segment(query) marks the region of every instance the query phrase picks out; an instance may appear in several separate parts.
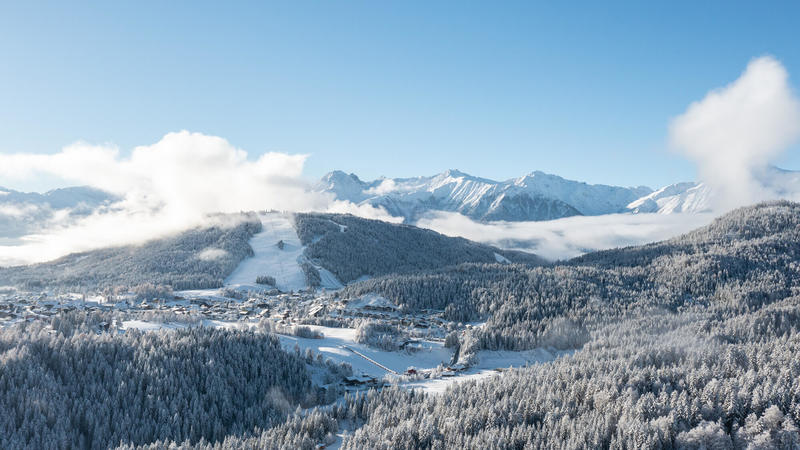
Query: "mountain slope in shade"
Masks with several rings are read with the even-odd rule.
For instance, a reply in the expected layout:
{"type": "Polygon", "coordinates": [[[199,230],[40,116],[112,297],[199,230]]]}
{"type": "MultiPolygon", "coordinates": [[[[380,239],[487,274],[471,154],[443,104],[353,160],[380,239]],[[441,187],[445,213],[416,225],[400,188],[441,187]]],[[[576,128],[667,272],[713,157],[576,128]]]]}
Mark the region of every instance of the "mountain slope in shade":
{"type": "Polygon", "coordinates": [[[390,214],[403,217],[410,222],[431,211],[457,212],[478,221],[533,221],[548,220],[579,215],[594,215],[623,212],[630,203],[652,192],[651,188],[643,187],[630,188],[604,185],[595,185],[574,181],[537,171],[525,176],[501,182],[472,176],[456,170],[449,170],[440,174],[428,177],[388,179],[384,178],[367,182],[361,180],[355,175],[337,171],[326,174],[317,185],[316,191],[333,193],[338,199],[385,208],[390,214]]]}
{"type": "Polygon", "coordinates": [[[294,215],[294,224],[300,241],[306,248],[304,254],[311,262],[328,270],[342,282],[348,283],[365,276],[372,277],[395,273],[408,273],[467,263],[510,263],[532,265],[546,264],[545,260],[533,254],[516,251],[505,250],[457,237],[449,237],[430,230],[408,225],[397,224],[338,214],[302,213],[294,215]]]}

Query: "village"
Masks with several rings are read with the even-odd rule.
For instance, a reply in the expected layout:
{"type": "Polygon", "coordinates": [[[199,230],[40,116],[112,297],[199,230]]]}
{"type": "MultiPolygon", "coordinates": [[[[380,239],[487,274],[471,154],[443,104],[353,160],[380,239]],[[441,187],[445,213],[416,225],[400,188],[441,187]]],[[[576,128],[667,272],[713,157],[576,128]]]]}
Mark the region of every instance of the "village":
{"type": "Polygon", "coordinates": [[[342,299],[335,291],[309,290],[282,292],[275,289],[245,290],[228,288],[182,291],[155,298],[139,298],[132,291],[114,295],[38,292],[23,292],[4,287],[0,291],[0,329],[20,322],[51,321],[56,315],[77,312],[88,314],[96,313],[108,318],[97,325],[97,332],[124,332],[130,329],[149,331],[194,326],[237,328],[261,328],[275,333],[287,350],[311,351],[353,367],[353,373],[341,381],[345,390],[350,391],[381,387],[392,383],[452,377],[467,368],[453,360],[453,350],[444,347],[444,338],[456,325],[444,320],[439,311],[405,312],[386,299],[375,295],[368,295],[355,299],[342,299]],[[372,323],[398,331],[389,350],[358,342],[357,329],[362,323],[372,323]]]}

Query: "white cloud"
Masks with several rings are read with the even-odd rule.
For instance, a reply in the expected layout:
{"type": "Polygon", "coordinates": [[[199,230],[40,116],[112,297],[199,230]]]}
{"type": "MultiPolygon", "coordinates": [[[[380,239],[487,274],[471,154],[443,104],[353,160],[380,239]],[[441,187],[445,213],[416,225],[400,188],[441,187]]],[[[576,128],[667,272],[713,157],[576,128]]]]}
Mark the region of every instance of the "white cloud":
{"type": "Polygon", "coordinates": [[[458,213],[436,213],[419,221],[418,226],[428,228],[449,236],[459,236],[507,249],[521,250],[531,252],[550,260],[558,260],[570,258],[590,251],[607,249],[616,247],[642,244],[667,239],[684,233],[711,222],[714,216],[710,214],[613,214],[597,216],[578,216],[542,222],[500,222],[482,223],[476,222],[458,213]]]}
{"type": "Polygon", "coordinates": [[[114,245],[137,243],[201,224],[210,213],[274,209],[292,211],[337,211],[384,219],[392,218],[381,209],[360,207],[335,200],[331,194],[312,193],[301,176],[307,155],[290,155],[282,153],[267,153],[255,160],[248,159],[247,153],[219,137],[183,131],[169,134],[153,145],[135,147],[129,157],[123,157],[115,146],[78,143],[65,147],[62,151],[52,155],[32,154],[0,155],[0,176],[10,179],[24,179],[43,174],[57,177],[72,183],[92,186],[121,196],[123,200],[98,213],[21,238],[22,246],[0,246],[0,264],[49,260],[67,253],[114,245]]]}
{"type": "Polygon", "coordinates": [[[331,213],[344,214],[351,214],[356,216],[396,223],[401,223],[405,219],[402,217],[392,216],[381,207],[377,207],[367,204],[357,204],[347,201],[335,200],[329,204],[326,211],[331,213]]]}
{"type": "Polygon", "coordinates": [[[752,60],[742,75],[735,81],[726,87],[709,92],[703,100],[691,104],[686,112],[674,119],[670,127],[670,137],[673,145],[698,164],[700,175],[714,190],[718,209],[723,211],[734,207],[780,196],[777,192],[765,187],[759,176],[775,158],[800,137],[800,102],[788,83],[788,73],[777,59],[767,56],[752,60]]]}
{"type": "Polygon", "coordinates": [[[197,256],[197,258],[204,261],[212,261],[217,259],[226,257],[228,254],[228,252],[222,249],[216,248],[207,248],[201,252],[197,256]]]}
{"type": "Polygon", "coordinates": [[[35,213],[37,208],[32,205],[24,205],[7,204],[3,205],[0,205],[0,216],[7,216],[17,218],[21,217],[35,213]]]}
{"type": "Polygon", "coordinates": [[[382,181],[379,185],[372,188],[366,191],[367,194],[372,195],[383,195],[388,194],[395,191],[399,188],[396,183],[393,179],[387,178],[382,181]]]}

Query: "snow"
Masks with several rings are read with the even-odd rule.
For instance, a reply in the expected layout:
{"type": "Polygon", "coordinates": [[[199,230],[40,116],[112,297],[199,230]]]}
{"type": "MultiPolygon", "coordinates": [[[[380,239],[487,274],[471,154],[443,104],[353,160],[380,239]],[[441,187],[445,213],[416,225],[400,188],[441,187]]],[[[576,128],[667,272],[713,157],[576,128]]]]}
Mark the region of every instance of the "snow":
{"type": "Polygon", "coordinates": [[[662,188],[629,204],[627,209],[635,213],[645,213],[656,212],[660,214],[689,213],[697,213],[710,210],[714,194],[706,183],[677,183],[662,188]]]}
{"type": "Polygon", "coordinates": [[[495,259],[498,263],[505,264],[509,264],[512,262],[506,258],[498,253],[495,252],[494,255],[495,259]]]}
{"type": "Polygon", "coordinates": [[[276,279],[276,288],[285,292],[305,289],[307,286],[305,276],[300,266],[303,256],[304,247],[302,246],[294,228],[289,214],[281,213],[266,213],[259,216],[262,223],[262,231],[253,236],[249,242],[255,254],[252,258],[245,259],[226,280],[225,285],[232,287],[243,287],[251,289],[264,289],[266,286],[255,284],[256,278],[263,275],[272,276],[276,279]],[[284,241],[284,248],[280,249],[277,245],[279,241],[284,241]]]}
{"type": "Polygon", "coordinates": [[[545,198],[559,203],[563,206],[558,214],[571,215],[576,210],[583,214],[594,215],[621,212],[630,203],[652,192],[648,187],[625,187],[602,185],[592,185],[537,171],[525,176],[504,181],[498,181],[472,176],[456,170],[450,170],[434,176],[410,178],[384,179],[365,182],[352,175],[336,172],[326,175],[316,187],[318,191],[333,193],[338,199],[375,206],[382,206],[391,214],[399,214],[411,222],[427,211],[436,210],[467,213],[471,211],[484,211],[486,205],[491,205],[488,212],[500,211],[501,220],[539,220],[545,217],[532,217],[530,211],[501,211],[508,205],[515,204],[513,199],[524,194],[526,198],[537,199],[545,198]]]}
{"type": "Polygon", "coordinates": [[[397,309],[397,307],[394,303],[382,296],[372,293],[364,295],[353,301],[350,301],[347,306],[348,309],[359,309],[363,308],[382,309],[397,309]]]}
{"type": "Polygon", "coordinates": [[[501,370],[513,367],[522,367],[528,365],[550,362],[560,356],[573,353],[570,351],[550,351],[540,348],[524,351],[482,351],[478,353],[478,363],[468,369],[453,376],[420,380],[404,383],[403,387],[411,389],[420,389],[425,392],[433,394],[439,394],[445,392],[447,388],[455,383],[473,380],[481,380],[502,374],[501,370]]]}
{"type": "Polygon", "coordinates": [[[320,279],[321,287],[329,289],[339,289],[343,287],[343,285],[333,273],[326,269],[319,266],[315,265],[320,275],[320,279]]]}
{"type": "Polygon", "coordinates": [[[197,299],[203,299],[219,301],[226,302],[232,301],[232,299],[224,296],[221,294],[220,289],[197,289],[193,290],[189,290],[177,291],[173,294],[186,300],[197,299]]]}
{"type": "MultiPolygon", "coordinates": [[[[311,329],[319,332],[324,336],[320,339],[312,339],[280,334],[277,335],[283,349],[292,352],[297,347],[303,353],[307,348],[339,363],[349,363],[355,376],[364,375],[380,379],[389,373],[402,374],[411,366],[421,372],[448,365],[453,353],[439,342],[421,341],[421,350],[410,352],[400,351],[394,352],[379,350],[355,342],[356,330],[352,328],[335,328],[320,326],[306,325],[311,329]]],[[[444,372],[446,376],[410,381],[401,381],[400,386],[409,389],[419,389],[430,394],[439,394],[445,392],[452,384],[466,381],[481,380],[501,375],[504,370],[509,368],[549,362],[563,355],[570,355],[573,351],[552,351],[540,348],[526,351],[482,351],[478,353],[478,363],[464,371],[456,372],[444,372]]],[[[163,330],[170,331],[195,325],[173,322],[162,323],[137,320],[123,321],[120,328],[124,330],[135,329],[146,332],[163,330]]],[[[202,320],[202,326],[232,329],[252,328],[255,323],[202,320]]]]}
{"type": "Polygon", "coordinates": [[[122,322],[120,329],[124,330],[135,329],[145,332],[163,330],[172,330],[180,328],[184,328],[188,326],[187,324],[177,323],[172,322],[166,323],[149,322],[138,320],[130,320],[122,322]]]}
{"type": "Polygon", "coordinates": [[[440,394],[446,392],[447,388],[457,383],[468,381],[474,381],[486,379],[500,374],[497,371],[489,369],[476,369],[453,376],[447,377],[427,379],[405,383],[402,386],[408,389],[418,389],[430,394],[440,394]]]}
{"type": "Polygon", "coordinates": [[[262,225],[262,231],[254,235],[249,242],[255,253],[253,257],[244,260],[224,282],[227,287],[259,290],[272,289],[272,286],[260,285],[254,282],[258,276],[266,275],[275,277],[277,289],[284,292],[303,290],[308,287],[301,263],[307,262],[313,265],[319,272],[321,280],[320,287],[330,289],[338,289],[344,286],[333,273],[309,260],[304,256],[305,246],[302,246],[292,222],[290,213],[272,213],[259,214],[262,225]],[[278,241],[283,241],[283,249],[278,248],[278,241]]]}
{"type": "Polygon", "coordinates": [[[451,351],[443,347],[442,343],[422,341],[423,349],[415,352],[408,353],[404,351],[392,352],[378,350],[355,342],[356,330],[351,328],[334,328],[319,326],[308,326],[312,329],[320,332],[325,336],[321,339],[309,339],[293,336],[279,335],[282,346],[288,351],[292,351],[296,345],[303,351],[310,349],[337,362],[346,362],[352,366],[355,375],[364,374],[381,378],[389,372],[358,354],[359,353],[395,372],[402,373],[407,369],[412,366],[418,369],[432,369],[449,362],[452,356],[451,351]]]}

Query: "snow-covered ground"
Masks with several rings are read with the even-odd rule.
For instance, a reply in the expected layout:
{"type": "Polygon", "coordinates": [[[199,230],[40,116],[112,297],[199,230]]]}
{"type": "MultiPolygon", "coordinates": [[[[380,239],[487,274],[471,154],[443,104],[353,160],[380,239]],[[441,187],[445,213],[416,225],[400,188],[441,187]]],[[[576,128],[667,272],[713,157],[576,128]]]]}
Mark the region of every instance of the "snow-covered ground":
{"type": "Polygon", "coordinates": [[[428,393],[437,394],[445,392],[448,387],[453,384],[471,380],[478,380],[501,375],[503,369],[523,367],[527,365],[549,362],[561,356],[572,352],[553,352],[539,348],[525,351],[482,351],[478,353],[478,363],[470,368],[455,375],[438,378],[426,379],[404,383],[404,387],[412,389],[420,389],[428,393]]]}
{"type": "Polygon", "coordinates": [[[280,213],[266,213],[259,216],[262,223],[262,231],[253,236],[249,242],[255,253],[254,257],[245,259],[224,282],[227,286],[260,289],[265,287],[255,283],[257,276],[271,276],[275,278],[277,288],[282,291],[292,291],[307,288],[305,277],[299,261],[303,254],[304,248],[301,244],[288,214],[280,213]],[[278,247],[278,241],[283,241],[283,250],[278,247]]]}
{"type": "Polygon", "coordinates": [[[422,350],[408,353],[404,351],[390,352],[375,349],[355,342],[356,330],[351,328],[333,328],[318,326],[308,326],[322,333],[324,337],[320,339],[309,339],[292,336],[279,335],[282,346],[287,350],[292,351],[296,345],[303,351],[310,349],[338,362],[348,362],[353,368],[354,374],[364,374],[381,378],[389,372],[360,355],[363,355],[393,371],[403,374],[410,366],[419,369],[432,369],[442,364],[447,365],[452,357],[451,351],[443,347],[442,343],[422,341],[422,350]]]}
{"type": "MultiPolygon", "coordinates": [[[[290,214],[284,213],[271,212],[259,215],[262,223],[262,231],[253,236],[249,243],[254,250],[255,256],[244,260],[225,281],[225,285],[236,288],[263,289],[267,286],[255,284],[256,278],[260,276],[273,276],[276,281],[276,288],[284,292],[301,290],[307,288],[307,282],[300,264],[306,259],[303,255],[305,248],[301,243],[292,222],[290,214]],[[278,243],[283,241],[283,248],[279,248],[278,243]]],[[[322,281],[322,287],[331,288],[341,288],[341,284],[331,272],[318,267],[322,281]]]]}
{"type": "MultiPolygon", "coordinates": [[[[303,353],[307,348],[339,363],[347,363],[351,365],[354,375],[366,375],[380,379],[390,373],[401,374],[412,367],[421,372],[448,365],[453,353],[436,342],[423,341],[421,350],[411,352],[401,351],[393,352],[378,350],[355,342],[356,330],[351,328],[334,328],[319,326],[307,326],[323,335],[322,339],[315,339],[279,334],[278,337],[283,348],[288,351],[293,351],[297,346],[303,353]]],[[[427,393],[436,394],[443,393],[452,384],[472,380],[479,380],[501,375],[505,369],[523,367],[527,365],[550,362],[560,356],[570,354],[571,351],[549,351],[541,348],[527,351],[481,351],[478,355],[478,363],[464,371],[456,372],[443,372],[444,376],[410,381],[400,381],[399,385],[409,389],[419,389],[427,393]]],[[[143,331],[172,330],[197,325],[228,328],[251,328],[256,323],[204,320],[196,325],[172,322],[160,323],[137,320],[131,320],[121,323],[121,330],[136,329],[143,331]]]]}
{"type": "Polygon", "coordinates": [[[187,300],[198,299],[204,299],[225,302],[231,301],[230,298],[223,296],[220,289],[196,289],[192,290],[186,290],[173,292],[175,295],[187,300]]]}
{"type": "Polygon", "coordinates": [[[120,327],[121,330],[137,329],[137,330],[145,332],[163,330],[173,330],[186,327],[190,325],[184,323],[170,322],[163,323],[159,322],[153,322],[138,320],[129,320],[127,321],[123,321],[120,327]]]}

